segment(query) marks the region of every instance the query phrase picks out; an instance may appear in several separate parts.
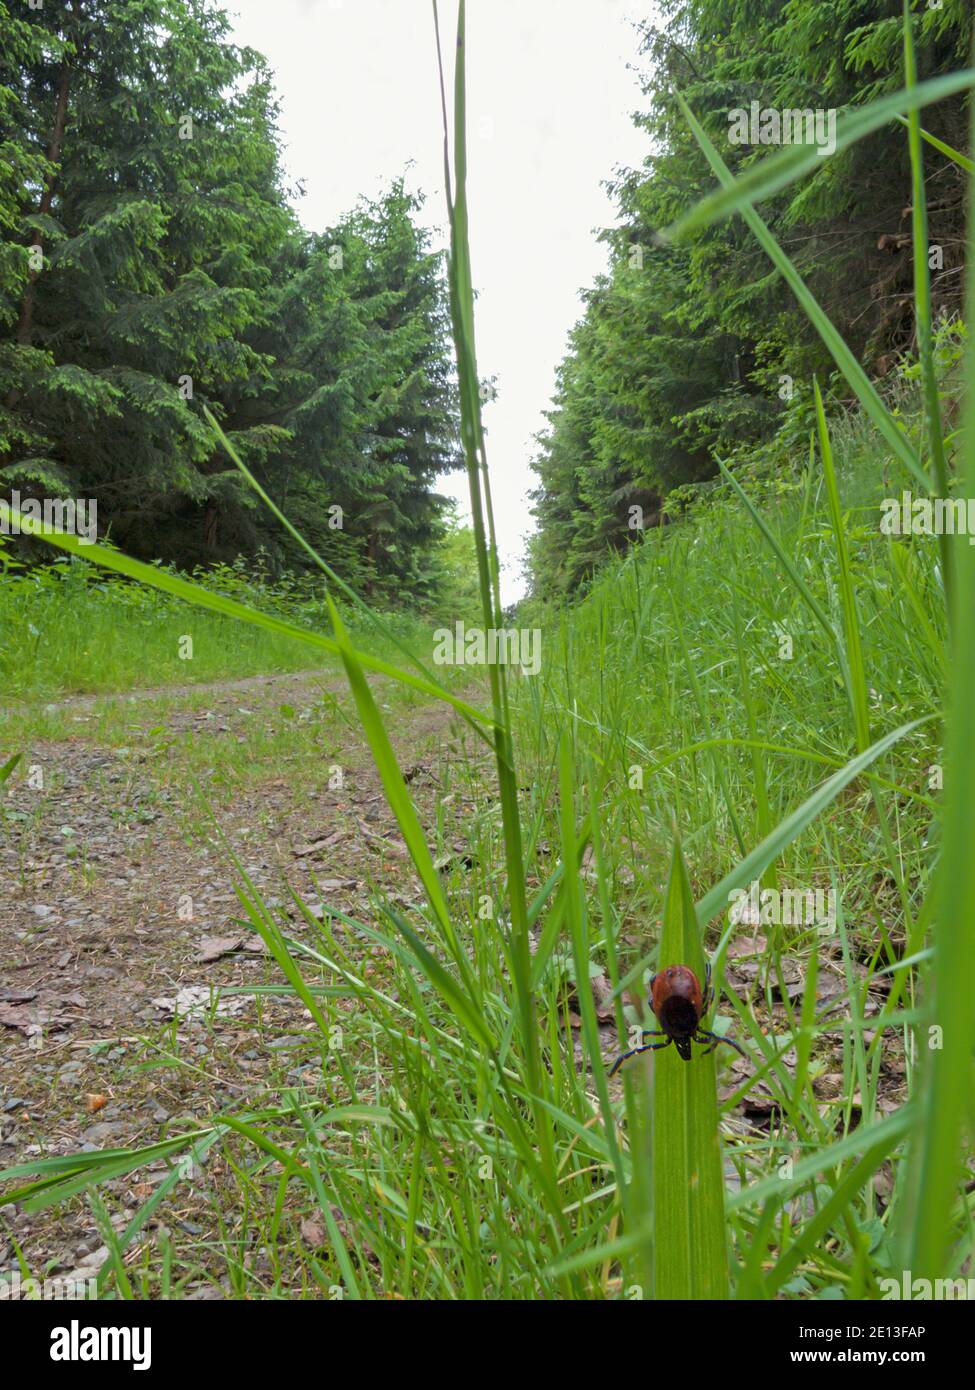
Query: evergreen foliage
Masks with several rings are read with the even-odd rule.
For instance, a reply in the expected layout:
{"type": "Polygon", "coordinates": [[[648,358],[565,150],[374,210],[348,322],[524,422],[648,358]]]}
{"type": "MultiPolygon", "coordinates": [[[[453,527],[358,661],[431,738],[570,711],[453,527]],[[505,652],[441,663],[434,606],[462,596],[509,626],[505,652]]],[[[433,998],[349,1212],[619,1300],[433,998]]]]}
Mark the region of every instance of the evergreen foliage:
{"type": "MultiPolygon", "coordinates": [[[[648,109],[637,118],[652,146],[642,168],[620,173],[612,184],[621,224],[603,235],[610,252],[610,267],[584,297],[585,314],[573,332],[535,465],[539,480],[535,499],[539,530],[531,548],[535,588],[542,596],[574,591],[606,557],[658,520],[669,490],[715,475],[715,454],[727,456],[768,438],[792,412],[807,410],[811,374],[829,375],[831,364],[787,290],[740,219],[717,223],[679,245],[662,245],[658,235],[714,186],[712,177],[674,97],[683,95],[735,174],[772,152],[765,146],[731,142],[733,112],[758,109],[837,111],[903,87],[902,0],[661,0],[659,23],[643,26],[648,109]]],[[[814,173],[761,205],[764,217],[854,351],[881,378],[914,343],[910,219],[910,166],[901,124],[891,125],[822,163],[814,173]]],[[[965,178],[958,165],[929,147],[925,149],[934,311],[950,315],[960,307],[965,178]]],[[[920,73],[929,78],[966,65],[974,25],[969,0],[945,0],[938,8],[914,4],[920,73]]],[[[959,150],[966,148],[966,101],[959,97],[925,109],[924,127],[959,150]]]]}
{"type": "Polygon", "coordinates": [[[438,574],[437,548],[447,526],[434,480],[454,463],[456,426],[441,265],[415,220],[420,204],[397,183],[375,204],[363,203],[321,236],[305,233],[290,207],[280,168],[276,105],[269,70],[259,54],[228,43],[229,20],[210,0],[78,0],[29,12],[0,0],[2,46],[0,242],[0,490],[96,499],[100,532],[136,556],[194,566],[267,549],[280,566],[305,564],[218,447],[202,415],[204,404],[221,420],[247,465],[340,571],[365,587],[424,597],[438,574]]]}

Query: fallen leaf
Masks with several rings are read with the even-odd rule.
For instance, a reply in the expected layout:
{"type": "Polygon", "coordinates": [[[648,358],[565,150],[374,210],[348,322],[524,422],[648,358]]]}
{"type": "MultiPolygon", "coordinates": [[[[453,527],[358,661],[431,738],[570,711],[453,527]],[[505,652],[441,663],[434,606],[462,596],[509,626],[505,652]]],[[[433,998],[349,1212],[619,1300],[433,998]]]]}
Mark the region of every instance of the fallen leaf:
{"type": "Polygon", "coordinates": [[[615,1018],[615,1008],[613,1000],[613,986],[605,974],[600,974],[592,977],[590,981],[598,1021],[603,1023],[611,1021],[615,1018]]]}
{"type": "Polygon", "coordinates": [[[326,1243],[326,1234],[324,1225],[317,1217],[301,1220],[300,1229],[302,1238],[312,1249],[317,1250],[323,1248],[326,1243]]]}

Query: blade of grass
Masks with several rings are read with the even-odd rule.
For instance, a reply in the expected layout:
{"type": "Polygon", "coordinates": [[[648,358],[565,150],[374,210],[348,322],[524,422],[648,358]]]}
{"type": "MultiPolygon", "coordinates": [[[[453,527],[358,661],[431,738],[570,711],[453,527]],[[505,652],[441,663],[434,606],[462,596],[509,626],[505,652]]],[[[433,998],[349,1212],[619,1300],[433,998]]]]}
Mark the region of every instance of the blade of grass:
{"type": "MultiPolygon", "coordinates": [[[[739,210],[744,202],[753,203],[772,196],[814,169],[822,167],[825,157],[821,146],[800,144],[788,146],[750,167],[736,179],[701,200],[661,235],[674,240],[739,210]]],[[[893,120],[902,119],[901,113],[937,102],[975,86],[975,68],[927,80],[912,91],[906,89],[883,97],[865,107],[838,113],[834,155],[893,120]]],[[[936,146],[951,157],[957,157],[954,151],[938,142],[936,146]]]]}
{"type": "Polygon", "coordinates": [[[860,636],[858,616],[831,446],[819,384],[814,380],[814,395],[818,435],[837,560],[845,642],[844,668],[856,733],[856,744],[859,752],[865,750],[870,743],[869,698],[860,636]]]}
{"type": "MultiPolygon", "coordinates": [[[[618,1184],[623,1185],[623,1169],[616,1138],[616,1127],[610,1100],[606,1074],[602,1061],[597,1017],[589,978],[590,953],[580,889],[579,877],[577,869],[566,876],[563,897],[572,948],[585,1051],[589,1058],[608,1147],[611,1154],[618,1184]]],[[[563,864],[576,865],[578,861],[578,847],[573,813],[574,801],[572,746],[568,731],[563,731],[560,743],[559,815],[563,864]]]]}
{"type": "MultiPolygon", "coordinates": [[[[839,575],[839,586],[843,620],[845,661],[844,670],[855,729],[857,750],[863,752],[870,744],[869,696],[860,631],[860,626],[844,523],[840,503],[832,451],[823,404],[818,382],[814,380],[814,393],[818,436],[839,575]]],[[[910,933],[913,920],[910,890],[893,841],[888,818],[877,781],[871,776],[868,780],[888,863],[896,879],[906,930],[910,933]]],[[[889,940],[885,943],[892,957],[889,940]]]]}
{"type": "MultiPolygon", "coordinates": [[[[453,179],[450,170],[446,91],[437,2],[432,0],[444,121],[445,174],[450,222],[449,279],[452,323],[460,389],[461,433],[468,478],[483,617],[486,630],[502,626],[498,562],[483,433],[474,328],[474,293],[470,256],[467,190],[466,95],[466,3],[460,0],[458,11],[454,82],[453,179]]],[[[530,943],[525,869],[510,717],[504,668],[496,662],[489,665],[497,769],[511,926],[511,958],[521,1032],[531,1090],[539,1093],[543,1083],[538,1036],[532,1004],[530,943]]],[[[549,1120],[543,1109],[535,1110],[544,1163],[554,1165],[549,1120]]]]}
{"type": "MultiPolygon", "coordinates": [[[[950,1272],[951,1215],[962,1169],[962,1140],[967,1125],[971,1141],[972,1063],[975,1040],[975,856],[972,852],[972,788],[975,784],[975,610],[975,549],[958,536],[954,540],[957,583],[954,597],[952,664],[946,766],[943,847],[935,889],[935,958],[928,985],[930,1025],[937,1028],[941,1046],[928,1046],[922,1065],[921,1099],[911,1158],[911,1201],[905,1205],[901,1232],[906,1263],[914,1278],[937,1279],[950,1272]]],[[[969,341],[965,369],[965,422],[961,460],[961,496],[975,497],[975,344],[969,341]]],[[[975,263],[975,213],[971,201],[971,181],[967,243],[968,265],[975,263]]],[[[967,317],[975,316],[975,278],[968,276],[967,317]]],[[[975,136],[975,108],[970,127],[975,136]]],[[[922,1029],[921,1036],[931,1039],[932,1033],[922,1029]]]]}
{"type": "MultiPolygon", "coordinates": [[[[921,128],[920,135],[926,142],[957,164],[964,170],[970,174],[975,174],[975,162],[971,159],[944,141],[921,128]]],[[[897,118],[904,126],[909,126],[909,120],[905,117],[898,114],[897,118]]]]}
{"type": "MultiPolygon", "coordinates": [[[[732,609],[741,696],[749,735],[748,741],[756,806],[756,826],[759,837],[764,838],[771,833],[774,826],[768,792],[768,784],[766,764],[759,738],[759,731],[751,685],[746,668],[745,645],[741,625],[737,587],[732,586],[732,609]]],[[[763,880],[765,886],[777,888],[777,875],[775,863],[767,868],[763,880]]]]}
{"type": "MultiPolygon", "coordinates": [[[[938,386],[935,367],[932,324],[930,274],[928,262],[928,222],[919,108],[915,105],[918,89],[912,20],[908,0],[904,0],[903,19],[906,88],[915,99],[908,114],[909,150],[912,174],[912,221],[914,300],[923,396],[930,454],[938,496],[945,498],[949,495],[948,478],[938,386]]],[[[943,531],[939,538],[943,580],[949,614],[951,610],[951,552],[949,538],[943,531]]]]}
{"type": "MultiPolygon", "coordinates": [[[[865,371],[804,282],[790,259],[746,198],[739,194],[734,197],[732,210],[739,211],[764,250],[781,274],[815,328],[869,417],[895,455],[928,493],[932,487],[932,480],[924,470],[917,454],[904,432],[887,409],[865,371]]],[[[733,189],[735,181],[720,155],[681,95],[677,93],[676,98],[709,164],[725,188],[733,189]]]]}
{"type": "Polygon", "coordinates": [[[368,741],[388,805],[396,818],[440,931],[469,993],[474,991],[466,954],[457,939],[442,883],[373,696],[356,653],[352,647],[334,601],[326,595],[334,632],[361,724],[368,741]]]}
{"type": "MultiPolygon", "coordinates": [[[[268,508],[326,576],[365,616],[389,642],[403,652],[427,681],[441,692],[441,699],[450,700],[450,694],[407,643],[341,578],[291,523],[248,469],[210,410],[204,405],[203,413],[218,439],[235,465],[268,508]]],[[[486,737],[478,723],[464,715],[466,720],[479,737],[486,737]]]]}
{"type": "Polygon", "coordinates": [[[20,761],[23,755],[18,753],[9,758],[0,769],[0,785],[7,781],[20,761]]]}
{"type": "Polygon", "coordinates": [[[728,1211],[737,1211],[781,1196],[787,1196],[820,1174],[833,1169],[852,1155],[860,1154],[882,1144],[890,1150],[894,1144],[908,1135],[916,1119],[916,1108],[909,1103],[875,1124],[859,1126],[832,1144],[804,1157],[794,1164],[788,1177],[777,1171],[770,1176],[730,1194],[727,1200],[728,1211]]]}
{"type": "MultiPolygon", "coordinates": [[[[718,1120],[715,1055],[699,1050],[690,1063],[683,1062],[673,1045],[654,1053],[652,1153],[655,1225],[654,1250],[654,1297],[658,1300],[724,1300],[729,1293],[723,1178],[718,1120]]],[[[688,965],[703,982],[705,974],[704,953],[689,880],[679,841],[675,839],[670,875],[664,907],[659,961],[661,969],[678,964],[688,965]]]]}

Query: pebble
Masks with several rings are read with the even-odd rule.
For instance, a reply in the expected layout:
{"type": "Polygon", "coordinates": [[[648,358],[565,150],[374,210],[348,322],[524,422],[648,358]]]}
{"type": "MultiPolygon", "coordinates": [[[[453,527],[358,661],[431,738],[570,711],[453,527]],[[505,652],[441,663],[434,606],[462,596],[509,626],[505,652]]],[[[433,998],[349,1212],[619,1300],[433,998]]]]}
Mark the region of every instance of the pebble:
{"type": "Polygon", "coordinates": [[[82,1137],[88,1144],[98,1144],[107,1139],[117,1136],[120,1126],[113,1122],[100,1122],[91,1126],[83,1132],[82,1137]]]}

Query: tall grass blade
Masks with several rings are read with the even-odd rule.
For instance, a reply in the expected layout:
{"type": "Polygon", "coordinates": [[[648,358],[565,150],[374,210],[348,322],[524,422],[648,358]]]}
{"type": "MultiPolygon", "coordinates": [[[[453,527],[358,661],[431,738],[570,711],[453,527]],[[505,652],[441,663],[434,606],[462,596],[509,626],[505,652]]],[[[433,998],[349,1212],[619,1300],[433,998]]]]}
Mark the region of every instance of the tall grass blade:
{"type": "MultiPolygon", "coordinates": [[[[863,108],[838,113],[835,146],[829,154],[816,144],[797,144],[786,147],[750,167],[736,179],[702,199],[662,234],[673,240],[742,209],[745,203],[752,204],[772,196],[813,170],[822,167],[824,159],[838,153],[895,119],[902,119],[901,113],[937,102],[975,86],[975,68],[927,80],[912,91],[907,89],[883,97],[863,108]]],[[[962,162],[964,158],[929,136],[941,151],[962,162]]]]}
{"type": "MultiPolygon", "coordinates": [[[[944,498],[948,497],[948,478],[933,341],[927,207],[919,108],[913,101],[908,117],[909,149],[912,174],[912,197],[911,202],[913,257],[914,301],[923,396],[930,456],[938,495],[944,498]]],[[[903,22],[906,88],[916,100],[918,91],[912,20],[908,0],[904,0],[903,22]]],[[[951,554],[949,537],[943,532],[939,537],[944,589],[950,610],[951,588],[951,554]]]]}
{"type": "MultiPolygon", "coordinates": [[[[724,1207],[724,1188],[719,1130],[715,1055],[692,1044],[694,1055],[690,1063],[682,1060],[673,1045],[650,1054],[653,1058],[653,1126],[652,1135],[655,1299],[720,1300],[728,1297],[727,1237],[724,1207]]],[[[658,968],[679,964],[688,965],[704,983],[705,959],[691,889],[679,842],[675,842],[664,908],[658,968]]]]}
{"type": "MultiPolygon", "coordinates": [[[[932,481],[923,468],[916,451],[881,399],[866,372],[804,282],[793,264],[748,200],[739,197],[735,201],[736,207],[769,257],[791,289],[870,418],[895,455],[926,491],[931,491],[932,481]]],[[[677,100],[706,158],[722,184],[730,191],[735,182],[725,163],[685,101],[678,92],[677,100]]]]}
{"type": "Polygon", "coordinates": [[[845,531],[830,440],[818,381],[814,381],[814,391],[818,437],[826,484],[826,490],[838,564],[840,598],[842,607],[845,644],[844,672],[856,731],[856,745],[860,752],[870,745],[869,697],[863,655],[858,616],[845,531]]]}
{"type": "MultiPolygon", "coordinates": [[[[450,695],[422,660],[392,627],[382,619],[326,561],[289,520],[246,466],[235,448],[208,407],[204,406],[203,412],[212,429],[233,463],[272,513],[324,574],[327,580],[334,584],[378,630],[386,639],[412,661],[417,670],[434,686],[441,690],[443,699],[449,699],[450,695]]],[[[476,722],[468,721],[479,735],[481,731],[476,722]]]]}
{"type": "MultiPolygon", "coordinates": [[[[929,981],[928,1027],[918,1029],[922,1090],[912,1153],[912,1201],[905,1210],[902,1232],[906,1263],[913,1278],[934,1280],[956,1272],[949,1252],[954,1234],[966,1228],[964,1215],[956,1229],[951,1216],[959,1196],[963,1152],[971,1152],[975,1131],[972,1097],[975,1038],[975,858],[972,847],[972,789],[975,785],[975,617],[975,549],[961,536],[952,538],[957,579],[953,608],[950,704],[946,757],[943,845],[935,892],[935,957],[929,981]]],[[[969,341],[965,371],[965,423],[961,461],[960,494],[975,498],[975,344],[969,341]]],[[[972,203],[975,180],[970,185],[966,264],[975,265],[975,208],[972,203]]],[[[975,279],[969,274],[966,310],[969,322],[975,322],[975,279]]],[[[975,139],[975,111],[971,130],[975,139]]]]}
{"type": "MultiPolygon", "coordinates": [[[[433,0],[444,119],[445,174],[451,228],[449,266],[451,313],[460,387],[461,435],[467,469],[483,617],[486,630],[502,626],[497,550],[484,441],[474,333],[474,293],[470,256],[467,189],[466,80],[466,3],[459,2],[454,81],[453,171],[451,177],[445,82],[437,2],[433,0]]],[[[542,1085],[541,1061],[531,994],[531,964],[525,866],[505,672],[499,663],[489,664],[494,722],[495,752],[501,804],[503,836],[511,928],[511,958],[520,1024],[530,1084],[536,1092],[542,1085]]],[[[549,1149],[547,1117],[540,1110],[537,1114],[542,1145],[549,1149]]]]}
{"type": "MultiPolygon", "coordinates": [[[[975,174],[975,161],[921,127],[920,136],[929,144],[970,174],[975,174]]],[[[910,126],[907,117],[899,116],[896,118],[906,126],[910,126]]]]}

